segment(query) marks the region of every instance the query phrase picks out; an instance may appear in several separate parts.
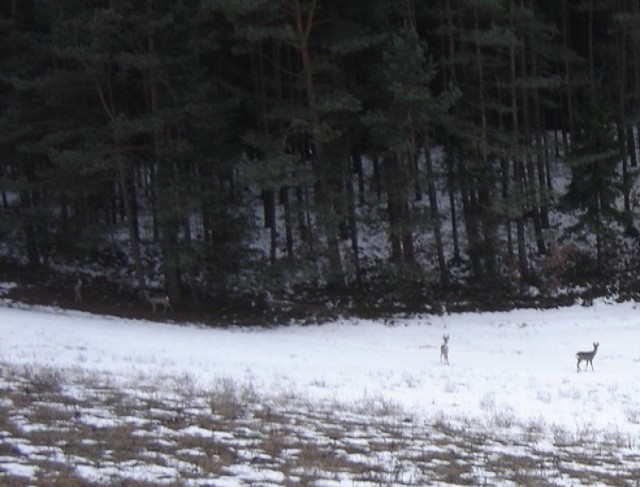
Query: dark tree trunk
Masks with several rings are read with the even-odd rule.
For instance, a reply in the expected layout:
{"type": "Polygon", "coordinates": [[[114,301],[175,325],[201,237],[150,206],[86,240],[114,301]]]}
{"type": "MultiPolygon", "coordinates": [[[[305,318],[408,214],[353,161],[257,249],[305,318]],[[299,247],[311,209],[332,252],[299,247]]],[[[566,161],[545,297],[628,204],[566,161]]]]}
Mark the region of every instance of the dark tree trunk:
{"type": "Polygon", "coordinates": [[[425,164],[427,180],[427,188],[429,197],[431,217],[434,227],[434,235],[436,246],[436,251],[440,277],[440,284],[445,288],[449,286],[448,270],[445,257],[442,238],[441,221],[438,204],[438,197],[435,182],[435,172],[433,167],[433,163],[429,146],[425,148],[425,164]]]}
{"type": "Polygon", "coordinates": [[[294,248],[293,225],[293,218],[290,200],[290,190],[287,186],[280,189],[280,197],[283,208],[285,229],[285,242],[287,255],[290,259],[294,257],[294,248]]]}
{"type": "Polygon", "coordinates": [[[304,17],[299,0],[295,0],[294,10],[293,10],[295,29],[298,36],[298,48],[301,56],[302,70],[311,123],[311,133],[315,157],[313,161],[314,174],[317,182],[315,195],[319,216],[326,240],[329,265],[328,281],[333,287],[341,288],[345,285],[342,259],[339,246],[339,238],[334,204],[337,190],[332,178],[331,171],[327,166],[331,165],[330,158],[325,158],[325,149],[321,134],[322,130],[309,45],[309,37],[314,25],[314,19],[317,7],[317,0],[312,0],[308,11],[304,17]]]}
{"type": "Polygon", "coordinates": [[[273,264],[277,259],[277,236],[276,213],[276,200],[275,191],[271,189],[263,191],[264,226],[269,229],[270,237],[270,259],[273,264]]]}

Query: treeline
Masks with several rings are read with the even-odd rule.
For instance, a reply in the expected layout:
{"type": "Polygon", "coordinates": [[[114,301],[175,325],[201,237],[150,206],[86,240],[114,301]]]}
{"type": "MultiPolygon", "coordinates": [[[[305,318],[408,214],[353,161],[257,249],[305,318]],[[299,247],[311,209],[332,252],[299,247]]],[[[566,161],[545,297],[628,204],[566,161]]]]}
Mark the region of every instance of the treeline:
{"type": "Polygon", "coordinates": [[[20,252],[32,266],[79,259],[89,263],[124,240],[129,262],[142,291],[154,274],[152,249],[157,249],[163,283],[174,301],[234,288],[260,288],[268,277],[280,282],[312,282],[340,289],[362,282],[424,282],[445,288],[463,280],[489,286],[549,282],[560,275],[571,255],[582,252],[594,272],[611,272],[611,255],[624,251],[618,239],[636,234],[633,212],[640,83],[640,0],[537,0],[0,0],[0,184],[3,196],[0,229],[4,242],[20,243],[20,252]],[[363,253],[363,238],[381,231],[387,236],[388,259],[374,260],[363,253]],[[270,237],[267,256],[255,251],[255,198],[263,205],[258,220],[270,237]],[[567,191],[550,170],[560,162],[571,180],[567,191]],[[573,224],[562,232],[551,225],[551,216],[571,218],[573,224]],[[582,249],[561,243],[577,237],[586,239],[582,249]]]}

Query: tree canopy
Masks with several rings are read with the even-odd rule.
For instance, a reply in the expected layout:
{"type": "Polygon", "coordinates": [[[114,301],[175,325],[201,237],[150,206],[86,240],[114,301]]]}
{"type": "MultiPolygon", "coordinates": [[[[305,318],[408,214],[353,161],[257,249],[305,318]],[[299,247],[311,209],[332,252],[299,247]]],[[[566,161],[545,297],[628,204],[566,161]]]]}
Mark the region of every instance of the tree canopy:
{"type": "Polygon", "coordinates": [[[555,293],[562,279],[628,279],[629,262],[635,262],[635,183],[639,111],[640,1],[611,2],[507,0],[353,1],[317,0],[94,0],[0,1],[0,187],[3,199],[0,228],[7,254],[35,266],[77,262],[80,269],[106,257],[105,269],[126,269],[140,288],[163,286],[176,303],[219,294],[291,294],[299,286],[348,293],[356,289],[376,289],[392,299],[398,289],[422,289],[422,296],[467,287],[517,293],[532,286],[555,293]]]}

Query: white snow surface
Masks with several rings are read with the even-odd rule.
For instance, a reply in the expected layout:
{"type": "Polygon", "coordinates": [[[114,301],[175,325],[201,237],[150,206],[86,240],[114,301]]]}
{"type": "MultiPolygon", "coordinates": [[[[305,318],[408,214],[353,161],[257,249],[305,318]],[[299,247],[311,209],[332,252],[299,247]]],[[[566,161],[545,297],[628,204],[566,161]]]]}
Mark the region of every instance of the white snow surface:
{"type": "Polygon", "coordinates": [[[634,302],[614,303],[599,301],[588,307],[578,305],[559,309],[401,317],[386,321],[347,319],[320,325],[284,325],[276,327],[220,328],[119,319],[51,308],[24,308],[4,300],[0,309],[0,360],[13,364],[75,368],[105,376],[116,384],[129,385],[139,376],[152,377],[160,389],[166,384],[168,393],[179,380],[189,380],[203,388],[225,379],[248,385],[264,396],[295,395],[317,404],[337,402],[351,407],[376,402],[392,404],[404,413],[427,420],[442,417],[464,420],[489,419],[498,415],[523,425],[532,423],[574,431],[592,430],[611,431],[637,440],[640,431],[640,311],[634,302]],[[578,350],[591,350],[593,341],[601,343],[592,369],[577,374],[575,355],[578,350]],[[440,345],[444,333],[450,335],[449,350],[450,365],[440,364],[440,345]]]}

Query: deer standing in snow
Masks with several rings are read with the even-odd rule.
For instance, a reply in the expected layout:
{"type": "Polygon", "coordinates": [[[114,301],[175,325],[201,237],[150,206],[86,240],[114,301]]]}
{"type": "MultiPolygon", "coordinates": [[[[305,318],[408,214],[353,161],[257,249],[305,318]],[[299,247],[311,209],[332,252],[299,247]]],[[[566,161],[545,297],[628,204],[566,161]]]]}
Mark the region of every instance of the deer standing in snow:
{"type": "Polygon", "coordinates": [[[165,313],[168,309],[169,310],[173,311],[173,308],[171,304],[170,300],[168,296],[150,296],[147,292],[144,295],[145,300],[150,304],[152,308],[152,312],[155,314],[157,306],[162,306],[165,313]]]}
{"type": "Polygon", "coordinates": [[[593,347],[594,347],[592,351],[584,351],[576,353],[577,365],[577,372],[581,372],[580,366],[580,362],[585,361],[586,363],[585,370],[589,369],[588,368],[589,363],[594,371],[592,361],[596,354],[600,343],[593,342],[593,347]]]}
{"type": "Polygon", "coordinates": [[[449,335],[444,335],[443,338],[443,343],[440,348],[440,359],[441,363],[443,362],[449,365],[448,353],[449,349],[448,343],[449,339],[449,335]]]}

